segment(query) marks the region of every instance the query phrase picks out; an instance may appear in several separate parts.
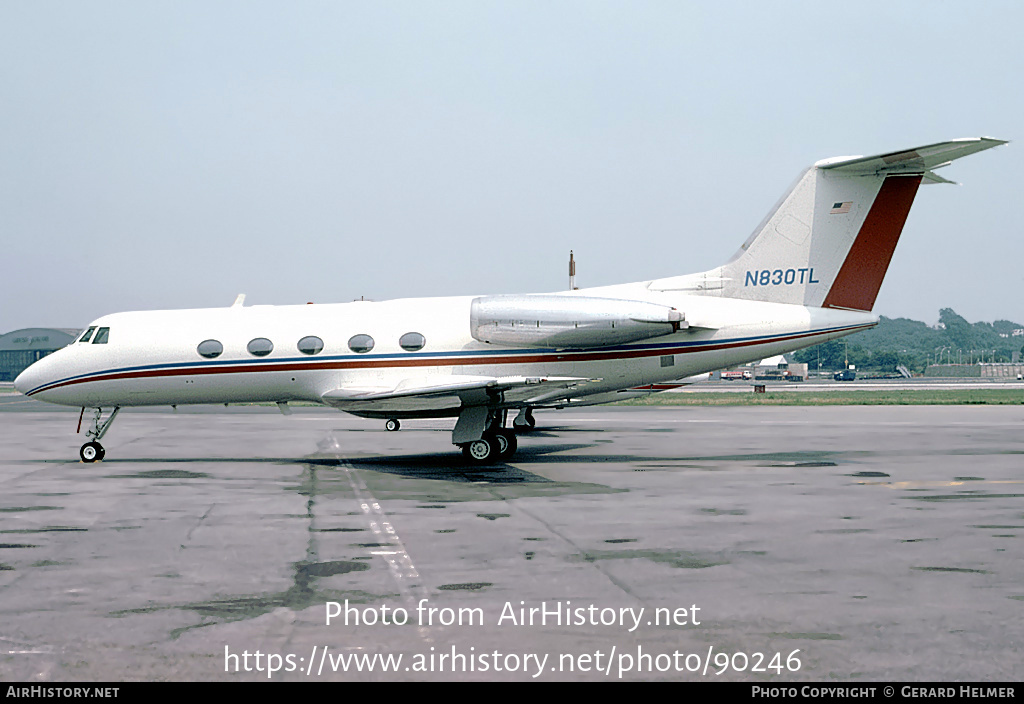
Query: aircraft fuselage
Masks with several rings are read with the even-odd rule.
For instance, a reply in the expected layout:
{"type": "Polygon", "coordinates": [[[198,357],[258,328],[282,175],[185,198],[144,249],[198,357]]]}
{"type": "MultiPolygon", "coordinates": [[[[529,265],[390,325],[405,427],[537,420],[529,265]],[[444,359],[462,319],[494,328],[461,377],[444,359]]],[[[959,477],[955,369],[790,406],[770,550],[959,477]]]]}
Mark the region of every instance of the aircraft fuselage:
{"type": "MultiPolygon", "coordinates": [[[[674,293],[651,293],[640,285],[574,292],[580,295],[650,301],[678,308],[693,327],[641,342],[591,349],[526,348],[486,344],[473,339],[469,331],[469,312],[473,296],[284,306],[261,306],[117,313],[95,320],[89,327],[110,328],[105,343],[76,342],[38,362],[18,380],[18,388],[33,398],[61,404],[87,407],[302,401],[320,403],[324,394],[339,387],[392,388],[408,377],[491,376],[530,376],[582,377],[593,381],[567,395],[577,398],[670,380],[760,359],[872,327],[878,319],[870,313],[713,298],[674,293]],[[203,341],[217,341],[224,350],[214,358],[205,358],[196,350],[203,341]],[[302,353],[298,341],[312,337],[322,340],[323,348],[314,354],[302,353]],[[356,335],[372,338],[372,349],[356,353],[348,344],[356,335]],[[422,335],[422,349],[404,350],[400,342],[407,333],[422,335]],[[269,340],[273,348],[261,357],[247,351],[252,340],[269,340]],[[714,321],[714,329],[699,327],[703,321],[714,321]]],[[[453,414],[459,407],[442,408],[421,399],[405,399],[367,409],[362,415],[396,417],[453,414]]]]}

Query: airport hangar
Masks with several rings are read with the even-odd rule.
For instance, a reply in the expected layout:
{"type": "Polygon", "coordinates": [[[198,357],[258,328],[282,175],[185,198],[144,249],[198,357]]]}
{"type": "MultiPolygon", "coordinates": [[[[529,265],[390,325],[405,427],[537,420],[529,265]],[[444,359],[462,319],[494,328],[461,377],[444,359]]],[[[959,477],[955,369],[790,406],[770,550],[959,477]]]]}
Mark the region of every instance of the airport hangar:
{"type": "Polygon", "coordinates": [[[19,373],[36,361],[73,342],[77,338],[78,329],[27,328],[0,335],[0,382],[13,381],[19,373]]]}

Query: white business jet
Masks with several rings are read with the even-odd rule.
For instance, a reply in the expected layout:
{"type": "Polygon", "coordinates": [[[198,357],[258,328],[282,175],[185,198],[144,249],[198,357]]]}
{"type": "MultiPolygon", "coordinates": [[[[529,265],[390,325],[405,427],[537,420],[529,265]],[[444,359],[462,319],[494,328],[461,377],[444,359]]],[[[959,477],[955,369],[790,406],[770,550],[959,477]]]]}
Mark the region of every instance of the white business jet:
{"type": "Polygon", "coordinates": [[[623,390],[659,387],[666,382],[795,350],[870,328],[879,322],[871,310],[920,183],[951,183],[933,171],[959,158],[1005,143],[991,138],[968,138],[868,157],[837,157],[818,162],[805,171],[729,262],[711,271],[635,283],[546,294],[474,296],[290,306],[244,306],[243,296],[225,308],[117,313],[93,321],[75,343],[36,362],[17,378],[14,387],[31,398],[93,410],[80,455],[84,463],[103,459],[105,451],[99,443],[121,408],[131,406],[275,402],[286,412],[288,402],[316,402],[362,417],[386,420],[388,430],[397,430],[403,418],[458,417],[451,438],[472,464],[486,464],[510,458],[518,448],[515,430],[534,426],[532,410],[615,401],[623,390]],[[518,413],[509,428],[509,411],[518,413]]]}

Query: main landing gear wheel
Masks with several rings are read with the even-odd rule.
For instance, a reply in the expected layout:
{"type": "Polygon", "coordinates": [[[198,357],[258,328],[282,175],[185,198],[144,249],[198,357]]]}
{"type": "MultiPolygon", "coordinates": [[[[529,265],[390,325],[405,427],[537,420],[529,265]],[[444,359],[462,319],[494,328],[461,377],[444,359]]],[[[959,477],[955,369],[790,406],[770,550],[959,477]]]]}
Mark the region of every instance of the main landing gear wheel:
{"type": "Polygon", "coordinates": [[[497,459],[504,460],[514,455],[517,449],[517,439],[515,433],[508,429],[502,428],[487,436],[497,445],[497,459]]]}
{"type": "Polygon", "coordinates": [[[387,431],[391,432],[398,431],[401,426],[400,421],[396,419],[387,419],[385,426],[387,431]]]}
{"type": "Polygon", "coordinates": [[[482,439],[462,445],[463,456],[472,463],[478,465],[490,464],[510,458],[517,451],[517,438],[511,430],[503,428],[487,433],[482,439]]]}
{"type": "Polygon", "coordinates": [[[94,441],[84,443],[80,449],[80,457],[83,462],[90,463],[101,460],[105,457],[105,451],[101,444],[94,441]]]}
{"type": "Polygon", "coordinates": [[[497,442],[492,438],[487,437],[464,444],[462,448],[464,457],[472,463],[478,465],[484,465],[492,462],[499,457],[499,447],[497,442]]]}

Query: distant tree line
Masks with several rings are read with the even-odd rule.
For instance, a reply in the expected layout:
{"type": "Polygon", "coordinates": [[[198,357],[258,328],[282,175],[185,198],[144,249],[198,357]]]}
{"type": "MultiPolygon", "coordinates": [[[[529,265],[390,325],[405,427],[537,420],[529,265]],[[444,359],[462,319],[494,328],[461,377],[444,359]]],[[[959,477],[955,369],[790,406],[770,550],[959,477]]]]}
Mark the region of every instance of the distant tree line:
{"type": "Polygon", "coordinates": [[[939,326],[931,327],[922,322],[904,318],[892,319],[882,316],[879,324],[871,330],[795,352],[791,355],[794,361],[807,363],[810,369],[835,370],[842,369],[847,359],[859,370],[895,372],[897,365],[903,365],[913,372],[923,372],[928,364],[946,363],[1011,362],[1015,351],[1024,355],[1024,336],[1019,332],[1024,326],[1010,321],[1001,320],[990,323],[980,322],[971,324],[948,307],[940,311],[939,326]]]}

